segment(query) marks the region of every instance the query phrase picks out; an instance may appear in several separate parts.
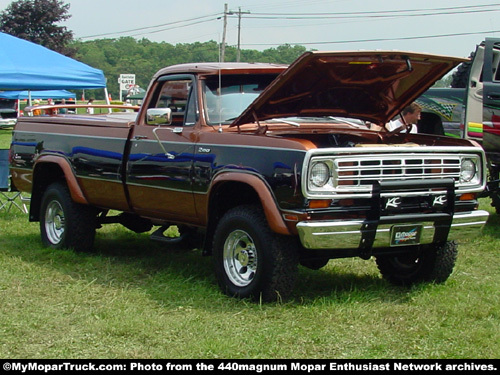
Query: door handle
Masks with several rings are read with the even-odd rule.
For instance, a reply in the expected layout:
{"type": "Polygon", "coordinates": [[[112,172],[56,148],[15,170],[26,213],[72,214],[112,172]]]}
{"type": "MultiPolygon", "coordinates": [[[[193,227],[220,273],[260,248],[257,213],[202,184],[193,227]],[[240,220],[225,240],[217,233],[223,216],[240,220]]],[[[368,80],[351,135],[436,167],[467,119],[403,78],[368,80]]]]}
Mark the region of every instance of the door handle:
{"type": "Polygon", "coordinates": [[[148,137],[144,135],[136,135],[135,137],[134,135],[134,140],[136,140],[147,139],[148,137]]]}

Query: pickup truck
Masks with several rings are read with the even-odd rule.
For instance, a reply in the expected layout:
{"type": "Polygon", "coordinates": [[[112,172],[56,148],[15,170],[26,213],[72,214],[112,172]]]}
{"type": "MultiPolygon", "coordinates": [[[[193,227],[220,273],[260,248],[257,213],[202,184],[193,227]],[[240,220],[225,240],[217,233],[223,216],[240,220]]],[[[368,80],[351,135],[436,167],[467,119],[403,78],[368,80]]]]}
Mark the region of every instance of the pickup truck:
{"type": "Polygon", "coordinates": [[[490,197],[497,213],[500,213],[500,39],[492,38],[487,38],[484,42],[480,43],[471,55],[471,59],[461,64],[453,75],[452,88],[431,88],[416,100],[422,107],[422,117],[418,124],[418,132],[434,134],[445,134],[450,136],[476,140],[486,150],[489,179],[484,195],[490,197]]]}
{"type": "Polygon", "coordinates": [[[217,282],[227,295],[269,301],[290,297],[298,274],[298,264],[318,270],[331,259],[349,257],[374,258],[383,277],[394,284],[407,285],[423,282],[444,282],[452,272],[457,257],[457,240],[478,234],[488,218],[488,212],[478,209],[477,195],[484,189],[486,180],[484,149],[469,140],[385,130],[382,126],[463,59],[408,52],[307,52],[289,66],[259,63],[193,63],[165,67],[154,76],[138,113],[114,113],[94,115],[59,115],[20,118],[13,132],[10,159],[13,182],[19,190],[31,193],[29,221],[40,221],[42,243],[50,247],[88,251],[93,245],[97,227],[116,221],[139,233],[155,230],[151,237],[169,242],[166,228],[176,224],[182,240],[201,239],[199,247],[203,255],[212,255],[217,282]]]}

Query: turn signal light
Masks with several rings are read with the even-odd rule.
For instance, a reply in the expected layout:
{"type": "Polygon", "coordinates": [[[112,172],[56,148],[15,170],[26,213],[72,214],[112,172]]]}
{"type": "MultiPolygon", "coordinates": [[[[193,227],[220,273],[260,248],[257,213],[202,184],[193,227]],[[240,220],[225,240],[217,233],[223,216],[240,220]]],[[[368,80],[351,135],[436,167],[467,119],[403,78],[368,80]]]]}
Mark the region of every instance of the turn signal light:
{"type": "Polygon", "coordinates": [[[309,208],[314,209],[323,208],[327,208],[330,206],[331,202],[331,200],[312,200],[310,201],[309,202],[309,208]]]}
{"type": "Polygon", "coordinates": [[[466,193],[461,195],[459,200],[461,201],[474,200],[476,199],[476,194],[472,193],[466,193]]]}

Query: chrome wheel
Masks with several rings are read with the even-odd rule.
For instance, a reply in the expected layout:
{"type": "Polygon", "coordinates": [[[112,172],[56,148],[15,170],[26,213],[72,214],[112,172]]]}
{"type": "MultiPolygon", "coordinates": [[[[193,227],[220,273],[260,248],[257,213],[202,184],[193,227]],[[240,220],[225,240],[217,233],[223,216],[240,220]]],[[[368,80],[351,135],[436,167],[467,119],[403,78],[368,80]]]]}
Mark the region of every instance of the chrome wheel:
{"type": "Polygon", "coordinates": [[[248,205],[241,205],[228,210],[218,222],[214,235],[212,250],[217,281],[223,292],[230,296],[241,298],[247,298],[267,302],[286,299],[290,294],[297,276],[298,254],[297,240],[291,236],[281,236],[274,233],[269,227],[263,210],[260,206],[248,205]]]}
{"type": "Polygon", "coordinates": [[[88,251],[92,249],[97,225],[97,210],[91,206],[78,204],[73,201],[68,187],[64,184],[59,182],[55,182],[47,187],[42,196],[40,207],[40,228],[42,241],[45,246],[57,249],[72,249],[78,251],[88,251]]]}
{"type": "Polygon", "coordinates": [[[53,200],[48,204],[45,214],[45,227],[47,238],[52,244],[56,245],[60,243],[63,238],[65,231],[65,215],[62,207],[59,201],[53,200]]]}
{"type": "Polygon", "coordinates": [[[224,269],[229,280],[235,285],[239,287],[244,287],[249,285],[255,277],[257,270],[257,250],[254,241],[248,233],[242,230],[235,230],[229,234],[224,244],[223,251],[223,261],[224,269]]]}

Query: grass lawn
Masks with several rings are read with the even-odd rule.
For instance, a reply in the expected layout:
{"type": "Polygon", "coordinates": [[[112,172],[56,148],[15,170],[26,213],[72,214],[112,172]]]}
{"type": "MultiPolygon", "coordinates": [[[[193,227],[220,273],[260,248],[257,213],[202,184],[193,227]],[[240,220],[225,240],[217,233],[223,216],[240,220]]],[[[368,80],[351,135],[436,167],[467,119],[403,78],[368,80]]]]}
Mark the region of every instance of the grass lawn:
{"type": "MultiPolygon", "coordinates": [[[[395,287],[382,280],[373,260],[347,259],[330,261],[326,267],[318,271],[301,268],[298,284],[291,299],[282,303],[260,304],[226,297],[217,289],[210,258],[202,257],[197,249],[166,248],[161,244],[150,241],[147,234],[135,234],[117,225],[108,225],[98,231],[94,254],[52,250],[41,247],[38,223],[28,223],[27,215],[19,212],[0,212],[0,358],[331,358],[411,358],[500,358],[500,274],[499,270],[500,220],[486,200],[481,200],[482,208],[490,211],[491,217],[480,238],[461,243],[455,271],[446,283],[439,285],[426,284],[408,288],[395,287]]],[[[0,130],[0,148],[9,148],[11,134],[9,130],[0,130]]]]}
{"type": "Polygon", "coordinates": [[[0,149],[8,149],[10,146],[12,135],[12,130],[10,129],[0,129],[0,149]]]}
{"type": "Polygon", "coordinates": [[[29,223],[25,214],[13,212],[0,214],[0,358],[7,358],[331,358],[500,358],[500,279],[498,253],[500,246],[499,218],[484,200],[481,205],[492,213],[481,238],[462,243],[454,272],[446,283],[439,285],[430,284],[407,288],[395,287],[382,280],[373,260],[347,259],[333,261],[317,272],[300,267],[300,277],[291,300],[280,303],[260,304],[226,297],[217,289],[210,258],[202,257],[197,249],[167,249],[161,244],[150,241],[147,234],[135,234],[117,225],[108,225],[98,231],[95,254],[45,249],[41,246],[38,223],[29,223]]]}

